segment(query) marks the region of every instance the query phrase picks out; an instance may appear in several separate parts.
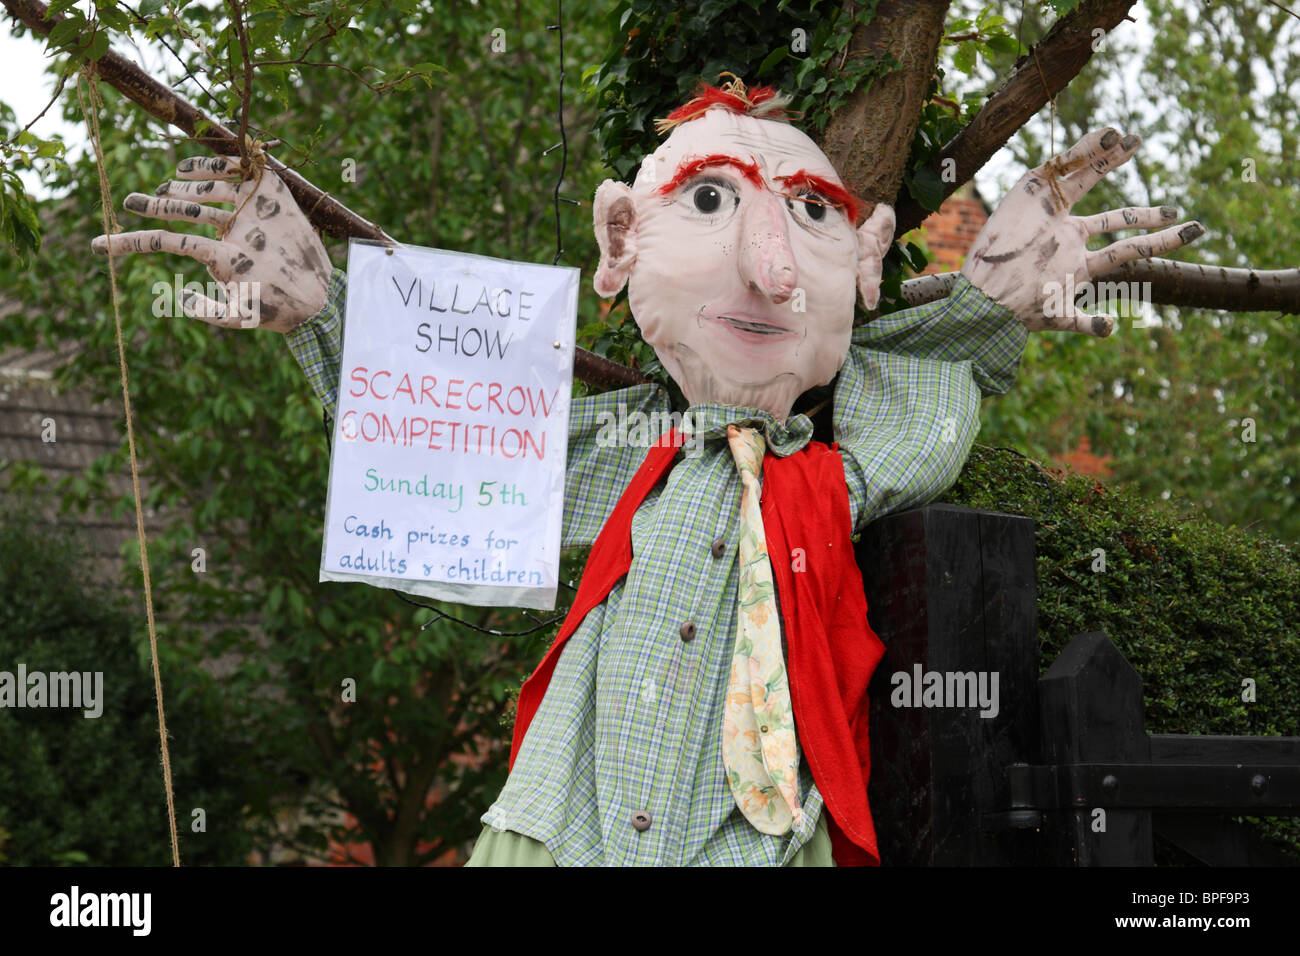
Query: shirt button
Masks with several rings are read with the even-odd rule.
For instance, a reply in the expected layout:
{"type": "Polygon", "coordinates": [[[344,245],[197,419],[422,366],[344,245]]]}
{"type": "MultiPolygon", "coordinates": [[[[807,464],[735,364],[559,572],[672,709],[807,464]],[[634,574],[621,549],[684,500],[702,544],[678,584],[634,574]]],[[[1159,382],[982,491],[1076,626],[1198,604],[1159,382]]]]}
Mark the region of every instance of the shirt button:
{"type": "Polygon", "coordinates": [[[696,632],[696,626],[694,622],[689,620],[681,624],[679,630],[680,636],[683,641],[688,641],[692,640],[696,632]]]}
{"type": "Polygon", "coordinates": [[[712,542],[711,549],[711,553],[714,558],[720,558],[725,554],[726,548],[726,542],[723,538],[719,537],[712,542]]]}
{"type": "Polygon", "coordinates": [[[644,832],[651,826],[652,820],[651,815],[646,811],[637,811],[632,816],[632,825],[638,831],[644,832]]]}

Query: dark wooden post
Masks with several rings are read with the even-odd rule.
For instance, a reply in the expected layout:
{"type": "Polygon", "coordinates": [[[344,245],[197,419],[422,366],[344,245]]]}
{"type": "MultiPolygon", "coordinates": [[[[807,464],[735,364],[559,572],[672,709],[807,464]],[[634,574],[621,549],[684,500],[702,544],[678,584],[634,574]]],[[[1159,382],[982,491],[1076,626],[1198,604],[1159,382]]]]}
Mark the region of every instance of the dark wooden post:
{"type": "Polygon", "coordinates": [[[932,505],[881,519],[865,529],[856,552],[866,588],[869,621],[887,649],[871,685],[872,770],[869,791],[884,865],[974,865],[1029,864],[1036,859],[1035,832],[992,828],[988,821],[1010,806],[1005,766],[1015,762],[1036,762],[1038,737],[1036,598],[1033,521],[1027,518],[944,505],[932,505]],[[913,676],[918,663],[923,672],[997,674],[997,715],[981,718],[979,706],[906,707],[893,705],[895,673],[913,676]]]}
{"type": "MultiPolygon", "coordinates": [[[[1128,763],[1147,764],[1151,757],[1150,741],[1146,732],[1141,677],[1104,633],[1094,632],[1075,636],[1040,681],[1042,741],[1042,759],[1045,764],[1128,763]]],[[[1103,809],[1081,805],[1045,812],[1044,839],[1047,863],[1084,866],[1145,866],[1154,865],[1151,811],[1139,809],[1103,809]]],[[[1102,781],[1102,791],[1117,793],[1124,782],[1115,776],[1102,781]]]]}

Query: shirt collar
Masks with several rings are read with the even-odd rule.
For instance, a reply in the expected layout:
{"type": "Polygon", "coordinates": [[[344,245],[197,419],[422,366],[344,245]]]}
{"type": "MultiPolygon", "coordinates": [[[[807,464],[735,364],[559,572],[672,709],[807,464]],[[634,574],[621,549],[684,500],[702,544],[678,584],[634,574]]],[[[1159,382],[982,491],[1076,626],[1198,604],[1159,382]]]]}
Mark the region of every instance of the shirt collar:
{"type": "Polygon", "coordinates": [[[792,414],[783,422],[778,420],[770,413],[761,409],[710,403],[700,403],[690,407],[683,417],[683,431],[690,435],[702,435],[706,444],[716,441],[726,444],[726,429],[728,424],[746,424],[762,430],[768,449],[778,457],[786,457],[804,448],[811,439],[814,424],[804,414],[792,414]]]}

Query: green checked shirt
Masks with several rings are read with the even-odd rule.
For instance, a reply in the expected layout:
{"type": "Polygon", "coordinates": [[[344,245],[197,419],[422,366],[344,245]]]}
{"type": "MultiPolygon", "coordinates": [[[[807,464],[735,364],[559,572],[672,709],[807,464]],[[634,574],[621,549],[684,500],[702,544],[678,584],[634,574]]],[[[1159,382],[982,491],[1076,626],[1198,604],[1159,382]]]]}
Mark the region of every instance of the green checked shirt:
{"type": "MultiPolygon", "coordinates": [[[[541,841],[559,865],[772,865],[788,863],[813,835],[823,803],[805,763],[800,768],[801,825],[783,836],[762,835],[743,817],[725,780],[721,743],[722,715],[737,622],[738,571],[736,553],[741,483],[726,440],[726,424],[750,420],[763,430],[771,453],[785,457],[808,445],[814,427],[808,417],[794,414],[782,423],[763,410],[700,403],[690,409],[693,431],[704,438],[700,453],[681,460],[634,514],[632,530],[633,557],[628,575],[582,623],[565,648],[504,788],[482,823],[541,841]],[[649,828],[635,829],[633,814],[649,813],[649,828]],[[681,636],[687,622],[695,625],[692,639],[681,636]]],[[[917,506],[942,494],[957,478],[978,430],[981,393],[1004,393],[1013,382],[1028,333],[1016,318],[960,276],[948,299],[885,316],[857,329],[834,390],[834,428],[844,465],[855,530],[886,513],[917,506]]],[[[562,545],[590,546],[646,455],[648,448],[608,441],[610,422],[625,422],[635,411],[667,421],[669,397],[660,386],[646,385],[573,400],[562,545]]],[[[286,339],[330,417],[336,412],[345,286],[344,273],[334,270],[327,306],[286,339]]]]}

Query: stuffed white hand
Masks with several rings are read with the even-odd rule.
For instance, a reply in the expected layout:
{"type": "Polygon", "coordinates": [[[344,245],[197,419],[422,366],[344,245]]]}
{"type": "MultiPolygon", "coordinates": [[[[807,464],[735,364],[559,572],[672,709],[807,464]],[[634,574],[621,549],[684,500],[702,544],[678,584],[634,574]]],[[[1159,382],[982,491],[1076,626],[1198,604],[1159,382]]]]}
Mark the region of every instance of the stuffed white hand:
{"type": "Polygon", "coordinates": [[[326,301],[331,265],[321,241],[279,176],[265,168],[259,180],[239,181],[239,162],[227,158],[197,157],[183,160],[177,167],[178,180],[160,184],[154,197],[132,192],[122,203],[126,209],[148,217],[216,226],[219,238],[154,229],[96,237],[92,242],[93,252],[106,255],[110,241],[114,255],[137,252],[166,252],[187,256],[203,263],[225,292],[224,304],[192,291],[184,294],[181,307],[186,314],[222,328],[263,328],[285,334],[321,310],[326,301]],[[233,203],[234,212],[206,204],[233,203]]]}
{"type": "Polygon", "coordinates": [[[1080,313],[1067,298],[1062,309],[1061,289],[1076,288],[1128,261],[1165,254],[1201,236],[1206,231],[1199,222],[1172,224],[1179,214],[1174,207],[1129,207],[1084,217],[1068,215],[1073,205],[1106,174],[1134,156],[1142,141],[1137,135],[1123,136],[1111,127],[1089,133],[1065,153],[1026,173],[999,205],[978,236],[961,271],[973,285],[1017,315],[1031,332],[1049,329],[1107,336],[1114,330],[1115,317],[1080,313]],[[1088,237],[1108,231],[1161,228],[1159,232],[1120,240],[1096,252],[1085,248],[1088,237]]]}

